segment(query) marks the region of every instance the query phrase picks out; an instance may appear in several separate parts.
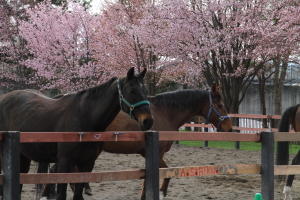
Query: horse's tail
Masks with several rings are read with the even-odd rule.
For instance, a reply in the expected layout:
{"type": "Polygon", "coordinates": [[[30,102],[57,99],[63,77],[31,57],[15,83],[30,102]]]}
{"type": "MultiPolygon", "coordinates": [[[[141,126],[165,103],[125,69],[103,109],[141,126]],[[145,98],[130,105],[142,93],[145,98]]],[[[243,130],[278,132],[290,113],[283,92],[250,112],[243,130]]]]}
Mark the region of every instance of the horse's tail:
{"type": "MultiPolygon", "coordinates": [[[[292,106],[285,110],[281,117],[281,118],[278,129],[279,132],[289,132],[290,125],[294,117],[297,110],[298,105],[296,106],[292,106]]],[[[279,165],[287,165],[289,161],[289,142],[278,142],[277,145],[276,164],[279,165]]]]}

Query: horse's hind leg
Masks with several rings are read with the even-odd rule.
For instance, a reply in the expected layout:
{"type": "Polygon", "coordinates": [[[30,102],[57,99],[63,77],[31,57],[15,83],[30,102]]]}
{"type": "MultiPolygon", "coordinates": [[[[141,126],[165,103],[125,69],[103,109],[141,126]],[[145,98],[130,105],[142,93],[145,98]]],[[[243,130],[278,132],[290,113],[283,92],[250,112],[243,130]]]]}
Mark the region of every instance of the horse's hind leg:
{"type": "MultiPolygon", "coordinates": [[[[84,193],[90,196],[94,195],[92,194],[92,190],[89,184],[90,183],[84,183],[84,193]]],[[[75,191],[75,184],[74,183],[70,183],[70,186],[73,192],[75,191]]],[[[74,167],[73,173],[74,172],[78,172],[79,171],[77,167],[74,167]]]]}
{"type": "Polygon", "coordinates": [[[90,196],[92,196],[93,195],[92,190],[89,184],[90,183],[84,183],[84,193],[90,196]]]}
{"type": "MultiPolygon", "coordinates": [[[[164,177],[163,182],[161,186],[160,190],[163,194],[164,197],[168,196],[167,195],[167,191],[170,180],[170,178],[165,178],[164,177]]],[[[160,161],[160,168],[168,168],[168,167],[164,160],[161,158],[160,161]]]]}
{"type": "MultiPolygon", "coordinates": [[[[29,172],[31,160],[26,157],[22,155],[21,154],[20,161],[20,173],[27,173],[29,172]]],[[[22,190],[22,186],[24,185],[20,184],[20,193],[22,190]]]]}
{"type": "MultiPolygon", "coordinates": [[[[57,185],[53,184],[46,184],[42,194],[43,197],[52,198],[54,198],[56,195],[55,186],[57,185]]],[[[56,173],[57,171],[57,166],[55,163],[50,169],[50,173],[56,173]]],[[[48,166],[47,167],[48,169],[48,166]]]]}
{"type": "MultiPolygon", "coordinates": [[[[38,164],[38,168],[37,173],[47,173],[48,171],[48,167],[49,163],[39,162],[38,164]]],[[[43,184],[36,184],[36,199],[40,199],[42,196],[43,190],[45,185],[43,184]]]]}
{"type": "MultiPolygon", "coordinates": [[[[167,191],[170,180],[170,178],[165,178],[163,181],[162,185],[160,189],[160,190],[163,194],[164,197],[168,196],[167,195],[167,191]]],[[[163,161],[163,156],[161,156],[160,161],[159,167],[162,168],[168,168],[168,167],[164,160],[163,161]]],[[[145,179],[144,179],[142,192],[141,196],[141,200],[145,200],[145,179]]],[[[141,156],[145,157],[144,155],[141,156]]]]}
{"type": "MultiPolygon", "coordinates": [[[[283,194],[284,192],[284,200],[292,200],[291,189],[292,185],[295,175],[288,175],[287,181],[285,186],[284,187],[283,194]]],[[[300,152],[299,150],[297,154],[292,161],[292,165],[296,165],[300,164],[300,152]]]]}

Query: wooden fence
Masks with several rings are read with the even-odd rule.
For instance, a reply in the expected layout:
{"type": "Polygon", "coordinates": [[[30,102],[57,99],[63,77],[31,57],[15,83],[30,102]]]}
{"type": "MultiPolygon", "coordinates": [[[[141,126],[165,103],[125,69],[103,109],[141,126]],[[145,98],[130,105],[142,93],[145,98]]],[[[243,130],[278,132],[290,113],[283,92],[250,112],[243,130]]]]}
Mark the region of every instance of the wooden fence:
{"type": "Polygon", "coordinates": [[[262,183],[261,189],[264,200],[274,200],[274,175],[300,174],[300,166],[274,166],[274,141],[300,141],[300,133],[277,133],[265,132],[254,134],[246,134],[229,132],[217,133],[191,132],[161,131],[162,132],[147,131],[149,132],[122,132],[122,135],[117,132],[89,132],[81,133],[73,132],[52,132],[47,133],[25,132],[4,132],[0,134],[3,145],[3,175],[0,176],[0,182],[3,186],[4,200],[20,200],[19,188],[19,184],[67,183],[88,182],[116,181],[146,178],[146,200],[159,200],[159,178],[183,177],[215,175],[223,175],[260,174],[262,183]],[[117,141],[145,141],[146,145],[146,169],[101,172],[95,173],[56,173],[50,174],[46,173],[38,174],[19,174],[20,150],[20,143],[43,142],[90,142],[117,141]],[[262,143],[261,159],[261,165],[253,164],[235,164],[199,166],[190,166],[167,168],[159,169],[159,145],[159,141],[179,141],[181,140],[196,140],[219,141],[250,141],[262,143]]]}
{"type": "MultiPolygon", "coordinates": [[[[238,126],[233,126],[233,130],[242,133],[250,133],[269,132],[274,132],[278,131],[276,121],[280,120],[281,116],[279,115],[270,115],[248,114],[228,114],[231,118],[239,120],[238,121],[238,126]],[[263,120],[266,120],[266,123],[267,127],[263,127],[263,120]]],[[[199,123],[191,122],[193,123],[187,123],[182,126],[183,128],[188,127],[193,130],[199,130],[207,132],[216,132],[216,131],[215,127],[211,124],[199,123]]],[[[240,149],[240,142],[236,140],[235,145],[235,149],[240,149]]],[[[204,141],[204,146],[208,148],[208,141],[204,141]]]]}
{"type": "MultiPolygon", "coordinates": [[[[233,126],[233,130],[245,133],[251,133],[266,132],[271,131],[276,132],[278,128],[273,128],[275,127],[274,122],[276,120],[280,120],[281,116],[279,115],[269,115],[249,114],[228,114],[231,118],[235,118],[239,119],[239,126],[233,126]],[[262,119],[263,121],[264,119],[268,121],[267,122],[268,127],[263,127],[262,119]]],[[[203,132],[205,128],[210,128],[211,132],[215,132],[214,128],[215,128],[212,124],[198,123],[187,123],[182,126],[184,127],[201,128],[203,132]]]]}

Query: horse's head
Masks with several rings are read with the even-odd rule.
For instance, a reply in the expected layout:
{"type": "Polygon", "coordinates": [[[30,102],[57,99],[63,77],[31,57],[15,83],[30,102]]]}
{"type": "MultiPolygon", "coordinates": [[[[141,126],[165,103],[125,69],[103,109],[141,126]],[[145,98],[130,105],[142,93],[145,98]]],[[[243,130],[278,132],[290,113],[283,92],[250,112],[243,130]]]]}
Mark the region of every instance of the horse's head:
{"type": "Polygon", "coordinates": [[[119,81],[118,82],[118,89],[120,101],[121,110],[127,113],[133,118],[138,121],[139,125],[140,125],[142,130],[147,130],[151,128],[153,123],[152,114],[151,116],[149,102],[147,99],[146,91],[143,80],[146,72],[146,68],[140,73],[136,75],[134,72],[134,68],[132,68],[127,72],[127,76],[119,81]]]}
{"type": "Polygon", "coordinates": [[[220,94],[219,87],[215,84],[214,84],[211,89],[211,90],[208,95],[208,100],[209,98],[206,118],[207,122],[212,123],[217,129],[217,131],[221,131],[228,132],[232,131],[232,122],[229,116],[228,115],[220,94]]]}

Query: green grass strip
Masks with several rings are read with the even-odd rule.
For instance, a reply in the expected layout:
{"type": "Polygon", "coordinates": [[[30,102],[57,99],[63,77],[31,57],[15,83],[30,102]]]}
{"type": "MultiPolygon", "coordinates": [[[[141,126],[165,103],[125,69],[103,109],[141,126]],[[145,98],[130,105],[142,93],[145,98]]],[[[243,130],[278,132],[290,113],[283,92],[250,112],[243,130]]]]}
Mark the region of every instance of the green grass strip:
{"type": "MultiPolygon", "coordinates": [[[[216,141],[209,141],[208,143],[208,147],[212,148],[229,149],[235,149],[235,142],[216,141]]],[[[255,142],[240,142],[240,148],[241,150],[254,151],[260,151],[261,149],[261,143],[255,142]]],[[[198,147],[204,147],[204,141],[180,141],[179,143],[187,146],[198,147]]],[[[289,145],[290,150],[290,154],[296,154],[300,149],[300,145],[292,144],[289,145]]]]}

